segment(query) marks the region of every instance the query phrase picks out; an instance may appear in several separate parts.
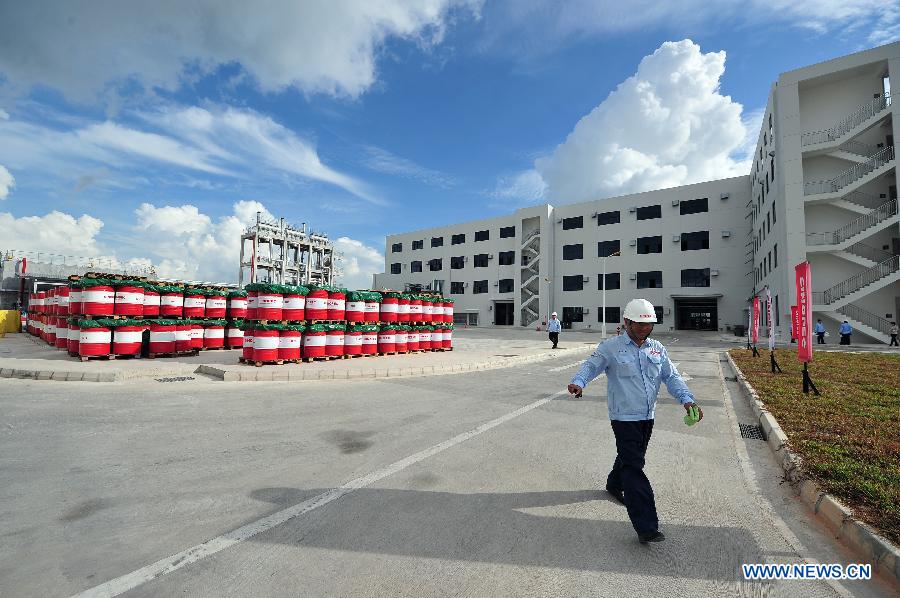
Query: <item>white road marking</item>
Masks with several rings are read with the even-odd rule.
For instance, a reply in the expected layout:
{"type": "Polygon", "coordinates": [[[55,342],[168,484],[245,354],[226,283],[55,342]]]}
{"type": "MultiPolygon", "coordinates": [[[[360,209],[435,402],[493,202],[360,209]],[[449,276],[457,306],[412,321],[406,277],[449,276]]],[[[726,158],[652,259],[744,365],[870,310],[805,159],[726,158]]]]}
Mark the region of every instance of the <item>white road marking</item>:
{"type": "Polygon", "coordinates": [[[562,371],[579,366],[583,363],[583,360],[581,361],[558,367],[549,369],[548,372],[557,372],[562,371]]]}
{"type": "Polygon", "coordinates": [[[253,522],[129,573],[77,594],[73,598],[106,598],[116,596],[189,565],[293,519],[330,503],[344,496],[403,470],[408,467],[448,449],[541,406],[560,396],[568,394],[566,390],[562,390],[548,397],[543,398],[436,445],[407,457],[365,476],[357,478],[308,500],[253,522]]]}
{"type": "MultiPolygon", "coordinates": [[[[685,372],[679,369],[679,373],[684,381],[688,381],[693,379],[691,376],[685,372]]],[[[680,364],[680,362],[672,362],[676,369],[678,369],[680,364]]]]}

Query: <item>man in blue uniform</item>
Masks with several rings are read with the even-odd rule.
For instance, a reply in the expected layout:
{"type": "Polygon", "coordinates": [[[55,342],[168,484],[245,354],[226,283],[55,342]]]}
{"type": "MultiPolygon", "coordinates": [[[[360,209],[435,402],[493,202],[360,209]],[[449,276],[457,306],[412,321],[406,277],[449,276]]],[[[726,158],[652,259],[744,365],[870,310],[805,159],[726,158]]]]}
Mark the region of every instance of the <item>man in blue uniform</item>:
{"type": "Polygon", "coordinates": [[[608,380],[607,398],[609,415],[616,442],[617,455],[606,485],[607,491],[627,508],[629,517],[641,543],[664,541],[665,537],[660,530],[652,487],[643,470],[646,452],[651,436],[659,387],[664,381],[668,390],[689,413],[683,421],[690,426],[703,418],[702,410],[696,405],[693,395],[669,358],[665,347],[657,340],[648,338],[657,319],[653,305],[645,299],[634,299],[627,304],[623,315],[626,333],[601,343],[573,378],[568,386],[568,393],[581,398],[584,387],[601,373],[606,373],[608,380]]]}
{"type": "Polygon", "coordinates": [[[552,349],[556,349],[558,344],[559,334],[561,330],[561,324],[557,317],[557,312],[552,312],[550,321],[549,320],[547,329],[549,334],[549,339],[552,343],[552,349]]]}

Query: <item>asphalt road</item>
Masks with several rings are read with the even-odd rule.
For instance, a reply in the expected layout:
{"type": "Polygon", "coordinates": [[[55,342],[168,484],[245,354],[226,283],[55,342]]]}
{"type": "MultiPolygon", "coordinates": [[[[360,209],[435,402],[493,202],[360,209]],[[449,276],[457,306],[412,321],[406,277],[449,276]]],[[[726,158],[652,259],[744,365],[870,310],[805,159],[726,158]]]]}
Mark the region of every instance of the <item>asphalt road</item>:
{"type": "Polygon", "coordinates": [[[681,422],[684,411],[663,390],[647,461],[666,542],[640,546],[623,509],[602,490],[615,451],[606,411],[604,377],[592,383],[580,401],[560,394],[582,360],[571,356],[499,370],[432,377],[294,384],[193,381],[100,384],[5,380],[0,384],[0,596],[124,595],[129,596],[766,596],[889,596],[881,581],[828,583],[819,581],[748,582],[741,577],[741,563],[854,562],[781,483],[780,471],[762,441],[741,439],[736,423],[753,421],[732,383],[722,380],[718,350],[674,341],[669,348],[702,405],[707,418],[691,429],[681,422]]]}

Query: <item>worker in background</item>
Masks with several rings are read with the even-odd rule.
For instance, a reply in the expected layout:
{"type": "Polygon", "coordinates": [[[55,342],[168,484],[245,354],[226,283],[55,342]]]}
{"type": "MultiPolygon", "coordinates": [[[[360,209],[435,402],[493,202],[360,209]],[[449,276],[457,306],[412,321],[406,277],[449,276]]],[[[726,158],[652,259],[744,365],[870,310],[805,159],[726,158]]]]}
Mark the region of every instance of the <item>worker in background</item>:
{"type": "Polygon", "coordinates": [[[826,344],[824,339],[826,331],[821,319],[818,319],[816,324],[814,328],[814,331],[817,336],[817,344],[826,344]]]}
{"type": "Polygon", "coordinates": [[[839,331],[841,337],[840,342],[841,345],[850,345],[850,339],[852,331],[851,325],[845,320],[840,326],[839,331]]]}
{"type": "Polygon", "coordinates": [[[547,329],[549,334],[549,339],[552,343],[552,349],[557,349],[558,340],[561,329],[561,322],[557,318],[557,312],[552,312],[550,320],[549,320],[547,329]]]}
{"type": "Polygon", "coordinates": [[[889,332],[891,339],[889,346],[900,346],[900,343],[898,343],[898,327],[896,322],[891,322],[891,327],[889,332]]]}
{"type": "Polygon", "coordinates": [[[611,471],[607,477],[606,490],[619,502],[625,505],[630,519],[641,543],[660,542],[666,538],[660,530],[652,487],[644,472],[645,457],[654,424],[655,410],[660,384],[664,382],[669,392],[688,411],[683,421],[690,426],[702,420],[703,412],[696,404],[693,395],[669,358],[665,347],[657,340],[648,338],[657,320],[653,305],[645,299],[634,299],[627,304],[624,312],[625,334],[604,341],[584,363],[567,388],[568,392],[576,397],[581,397],[585,386],[602,373],[606,373],[608,382],[607,393],[608,412],[616,444],[617,455],[611,471]]]}

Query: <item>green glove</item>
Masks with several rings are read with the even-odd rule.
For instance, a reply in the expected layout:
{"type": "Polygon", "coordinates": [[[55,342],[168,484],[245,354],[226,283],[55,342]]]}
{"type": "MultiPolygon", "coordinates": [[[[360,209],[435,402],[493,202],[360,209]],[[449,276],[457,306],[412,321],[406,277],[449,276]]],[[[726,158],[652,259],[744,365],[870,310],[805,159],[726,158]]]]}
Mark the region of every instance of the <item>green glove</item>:
{"type": "Polygon", "coordinates": [[[688,412],[683,420],[686,425],[691,426],[695,424],[700,421],[699,409],[695,406],[688,407],[688,412]]]}

